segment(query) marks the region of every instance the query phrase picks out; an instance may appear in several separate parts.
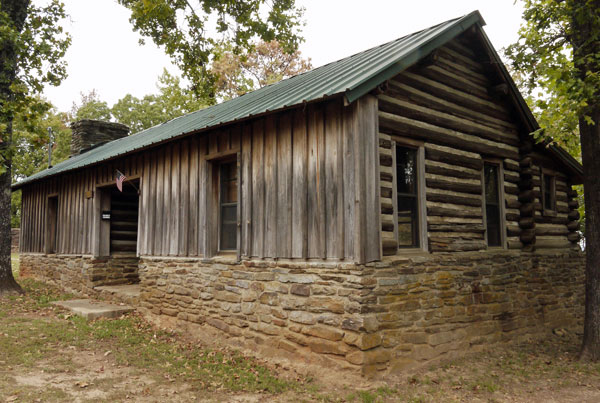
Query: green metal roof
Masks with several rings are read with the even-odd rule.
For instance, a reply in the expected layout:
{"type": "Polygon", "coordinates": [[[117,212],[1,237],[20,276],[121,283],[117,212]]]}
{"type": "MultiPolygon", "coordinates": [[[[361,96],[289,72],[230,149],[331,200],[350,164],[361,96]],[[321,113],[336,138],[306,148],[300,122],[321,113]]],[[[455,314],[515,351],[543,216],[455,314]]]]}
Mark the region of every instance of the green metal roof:
{"type": "Polygon", "coordinates": [[[24,185],[41,179],[89,166],[146,148],[191,133],[305,103],[343,94],[350,103],[354,101],[415,63],[437,48],[443,45],[475,24],[482,26],[486,24],[477,10],[465,16],[448,21],[312,70],[227,101],[180,117],[121,139],[116,140],[70,158],[49,169],[37,173],[13,185],[13,189],[18,189],[24,185]]]}
{"type": "Polygon", "coordinates": [[[43,178],[93,165],[111,159],[196,131],[305,103],[344,93],[350,103],[367,93],[387,79],[392,77],[476,23],[485,24],[479,12],[475,11],[461,18],[454,19],[368,50],[265,87],[236,98],[180,117],[129,136],[108,143],[81,154],[72,157],[50,168],[35,174],[13,185],[14,189],[43,178]]]}

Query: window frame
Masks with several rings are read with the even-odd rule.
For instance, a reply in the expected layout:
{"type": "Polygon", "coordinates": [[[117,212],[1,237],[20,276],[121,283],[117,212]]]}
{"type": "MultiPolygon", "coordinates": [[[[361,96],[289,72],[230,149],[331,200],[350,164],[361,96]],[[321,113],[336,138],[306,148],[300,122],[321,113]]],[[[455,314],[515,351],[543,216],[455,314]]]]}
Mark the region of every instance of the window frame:
{"type": "Polygon", "coordinates": [[[204,259],[208,261],[212,258],[219,255],[236,256],[237,261],[241,261],[241,207],[242,203],[241,188],[241,152],[238,150],[228,150],[227,152],[217,153],[206,156],[200,162],[203,166],[204,173],[202,174],[206,179],[206,188],[200,190],[205,194],[203,202],[206,213],[203,219],[205,227],[205,235],[201,253],[204,259]],[[236,231],[236,249],[220,250],[221,230],[221,207],[220,203],[221,195],[220,164],[229,162],[236,162],[235,166],[237,178],[237,187],[238,197],[236,213],[237,220],[236,231]]]}
{"type": "Polygon", "coordinates": [[[542,209],[542,216],[557,216],[556,184],[556,173],[544,168],[540,168],[540,201],[542,209]],[[547,208],[546,203],[545,196],[546,188],[545,179],[546,177],[551,178],[551,189],[550,193],[551,203],[552,204],[551,208],[547,208]]]}
{"type": "Polygon", "coordinates": [[[507,241],[506,210],[506,201],[504,187],[504,172],[503,161],[498,159],[483,159],[484,164],[481,171],[482,205],[482,216],[484,232],[484,238],[487,249],[507,249],[507,241]],[[499,218],[500,236],[500,245],[489,245],[488,237],[487,216],[487,207],[485,189],[485,165],[493,165],[497,167],[498,179],[498,187],[497,191],[498,195],[499,218]]]}
{"type": "Polygon", "coordinates": [[[239,249],[238,230],[238,221],[237,212],[239,209],[239,189],[236,189],[237,195],[235,203],[223,203],[222,199],[223,195],[223,189],[222,166],[225,165],[232,164],[235,174],[236,188],[239,188],[239,180],[238,163],[236,158],[233,155],[232,157],[223,159],[217,161],[218,190],[217,209],[218,209],[217,228],[217,251],[220,253],[230,253],[235,252],[239,249]],[[223,225],[223,220],[222,213],[223,207],[230,207],[235,205],[236,214],[235,227],[236,246],[232,249],[223,249],[221,245],[222,241],[223,225]]]}
{"type": "Polygon", "coordinates": [[[397,243],[397,248],[396,253],[402,252],[419,251],[428,252],[428,240],[427,221],[426,198],[425,167],[425,151],[423,142],[396,136],[391,136],[392,150],[392,168],[393,183],[392,196],[394,223],[394,236],[397,243]],[[417,217],[417,221],[416,225],[418,246],[400,246],[398,240],[399,233],[398,230],[398,207],[397,170],[396,163],[397,147],[407,148],[416,150],[416,179],[417,217]]]}

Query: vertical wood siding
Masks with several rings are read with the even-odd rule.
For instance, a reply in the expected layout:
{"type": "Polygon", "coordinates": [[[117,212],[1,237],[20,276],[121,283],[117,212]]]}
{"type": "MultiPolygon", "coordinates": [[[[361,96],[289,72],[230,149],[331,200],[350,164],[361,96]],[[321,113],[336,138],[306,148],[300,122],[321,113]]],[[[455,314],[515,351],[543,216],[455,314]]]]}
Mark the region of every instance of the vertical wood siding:
{"type": "Polygon", "coordinates": [[[347,107],[338,99],[307,106],[194,135],[130,156],[23,187],[23,252],[43,252],[46,207],[48,195],[58,193],[58,254],[92,254],[97,213],[94,209],[94,198],[85,198],[85,191],[92,191],[97,198],[97,186],[113,186],[114,171],[119,168],[128,178],[140,178],[140,194],[137,254],[151,256],[210,256],[215,253],[218,243],[218,184],[214,179],[219,159],[238,156],[241,171],[239,202],[239,255],[243,257],[280,258],[353,259],[357,261],[372,261],[381,258],[378,204],[379,191],[376,179],[379,175],[377,101],[374,96],[367,96],[347,107]]]}

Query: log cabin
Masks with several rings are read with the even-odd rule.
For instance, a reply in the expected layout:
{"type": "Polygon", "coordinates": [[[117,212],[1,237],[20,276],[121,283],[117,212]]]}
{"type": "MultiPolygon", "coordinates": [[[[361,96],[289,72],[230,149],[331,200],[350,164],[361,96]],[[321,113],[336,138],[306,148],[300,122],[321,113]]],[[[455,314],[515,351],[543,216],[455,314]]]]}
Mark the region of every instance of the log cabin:
{"type": "Polygon", "coordinates": [[[584,260],[579,245],[577,198],[573,186],[582,182],[582,166],[555,143],[535,143],[532,133],[540,128],[482,28],[485,22],[477,11],[132,135],[118,123],[82,121],[73,124],[72,158],[12,185],[22,191],[21,271],[83,295],[94,295],[100,285],[140,283],[139,308],[147,315],[205,338],[210,336],[280,359],[302,360],[319,367],[351,369],[369,377],[390,373],[502,342],[542,336],[557,328],[579,329],[582,325],[584,260]],[[121,192],[114,183],[117,171],[127,176],[121,192]]]}

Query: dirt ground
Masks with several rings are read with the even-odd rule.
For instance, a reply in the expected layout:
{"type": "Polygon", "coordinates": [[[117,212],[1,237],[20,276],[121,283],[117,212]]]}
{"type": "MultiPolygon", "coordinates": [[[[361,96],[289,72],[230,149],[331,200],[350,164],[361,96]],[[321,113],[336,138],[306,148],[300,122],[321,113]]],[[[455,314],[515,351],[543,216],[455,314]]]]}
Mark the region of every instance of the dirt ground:
{"type": "Polygon", "coordinates": [[[103,402],[107,401],[176,402],[205,401],[224,402],[301,401],[416,402],[600,402],[600,364],[577,362],[579,336],[560,331],[545,340],[502,347],[382,381],[345,385],[343,381],[332,383],[299,374],[292,369],[273,364],[226,349],[213,350],[175,334],[155,328],[135,314],[111,320],[85,321],[49,304],[53,300],[70,298],[55,288],[27,279],[21,279],[26,295],[0,299],[0,402],[103,402]]]}

